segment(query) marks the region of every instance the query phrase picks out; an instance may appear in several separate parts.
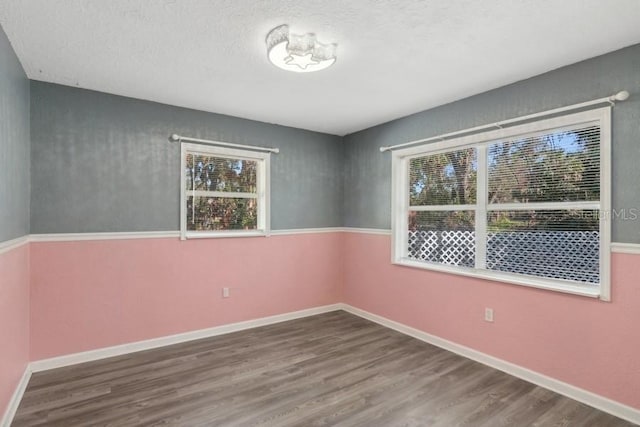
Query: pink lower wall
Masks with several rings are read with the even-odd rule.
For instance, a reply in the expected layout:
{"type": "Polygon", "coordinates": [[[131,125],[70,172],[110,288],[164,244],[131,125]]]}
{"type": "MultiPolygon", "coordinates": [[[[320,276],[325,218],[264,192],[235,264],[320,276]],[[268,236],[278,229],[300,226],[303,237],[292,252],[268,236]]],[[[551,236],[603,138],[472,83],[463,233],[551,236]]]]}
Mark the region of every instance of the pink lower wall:
{"type": "Polygon", "coordinates": [[[394,265],[390,264],[390,236],[380,235],[345,233],[344,240],[345,257],[344,302],[356,307],[560,380],[640,410],[640,266],[637,255],[612,254],[612,302],[608,303],[588,298],[394,265]],[[495,323],[483,322],[484,307],[494,308],[495,323]]]}
{"type": "Polygon", "coordinates": [[[0,419],[5,411],[10,400],[29,361],[29,244],[25,244],[0,255],[0,409],[0,419]]]}
{"type": "MultiPolygon", "coordinates": [[[[354,306],[557,379],[640,410],[640,290],[635,278],[640,277],[640,266],[635,255],[613,254],[613,302],[607,303],[583,297],[390,265],[390,236],[352,233],[319,233],[244,239],[212,239],[181,241],[175,238],[31,243],[31,361],[340,302],[354,306]],[[483,322],[484,307],[495,309],[495,323],[483,322]],[[220,289],[231,287],[231,297],[223,300],[220,289]]],[[[8,327],[1,331],[8,340],[20,343],[11,359],[12,373],[1,384],[15,383],[24,368],[28,343],[24,342],[30,319],[20,318],[25,311],[11,305],[12,316],[3,306],[2,315],[23,326],[21,334],[8,327]]],[[[26,274],[1,258],[3,293],[1,302],[17,300],[28,307],[29,301],[21,287],[5,287],[4,277],[15,277],[15,284],[26,274]]]]}
{"type": "Polygon", "coordinates": [[[31,243],[31,361],[205,328],[335,303],[341,300],[342,278],[342,233],[317,233],[253,238],[209,239],[182,241],[176,238],[58,242],[31,243]],[[231,287],[230,298],[222,298],[222,287],[231,287]]]}

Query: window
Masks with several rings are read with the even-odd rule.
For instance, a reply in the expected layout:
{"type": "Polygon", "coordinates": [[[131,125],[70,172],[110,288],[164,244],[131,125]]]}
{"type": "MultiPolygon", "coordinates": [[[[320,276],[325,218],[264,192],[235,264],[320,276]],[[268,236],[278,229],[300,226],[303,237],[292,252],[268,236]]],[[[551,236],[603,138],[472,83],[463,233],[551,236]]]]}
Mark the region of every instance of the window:
{"type": "Polygon", "coordinates": [[[181,181],[181,238],[249,236],[267,235],[269,231],[269,154],[242,150],[183,143],[181,155],[182,174],[181,181]]]}
{"type": "Polygon", "coordinates": [[[394,263],[597,297],[609,300],[610,204],[610,107],[593,110],[440,142],[393,151],[393,259],[394,263]]]}

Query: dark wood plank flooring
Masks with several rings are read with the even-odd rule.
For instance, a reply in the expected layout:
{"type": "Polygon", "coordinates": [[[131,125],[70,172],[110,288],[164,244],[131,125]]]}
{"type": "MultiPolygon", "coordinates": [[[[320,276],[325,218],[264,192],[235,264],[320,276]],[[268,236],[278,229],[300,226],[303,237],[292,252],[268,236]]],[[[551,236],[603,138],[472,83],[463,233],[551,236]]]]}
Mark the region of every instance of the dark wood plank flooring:
{"type": "Polygon", "coordinates": [[[188,426],[469,426],[590,426],[623,427],[631,424],[577,402],[498,371],[349,314],[339,311],[235,333],[34,374],[31,379],[12,426],[140,426],[165,425],[188,426]]]}

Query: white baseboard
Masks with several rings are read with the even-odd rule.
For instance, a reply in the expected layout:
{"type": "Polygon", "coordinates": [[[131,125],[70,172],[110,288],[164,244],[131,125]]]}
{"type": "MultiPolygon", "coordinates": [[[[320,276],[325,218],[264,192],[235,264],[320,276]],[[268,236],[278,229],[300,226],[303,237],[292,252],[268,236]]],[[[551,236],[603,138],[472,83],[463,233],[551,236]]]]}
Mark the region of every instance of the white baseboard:
{"type": "Polygon", "coordinates": [[[29,366],[32,372],[38,372],[107,358],[161,347],[229,333],[282,322],[342,309],[342,304],[333,304],[303,310],[234,323],[162,337],[93,350],[56,357],[31,362],[29,366]]]}
{"type": "Polygon", "coordinates": [[[32,372],[37,372],[151,349],[268,325],[338,310],[342,310],[470,359],[558,393],[633,423],[640,424],[640,410],[631,407],[528,369],[430,334],[389,319],[343,303],[329,305],[240,322],[194,331],[126,344],[78,353],[31,362],[27,368],[11,400],[0,425],[4,427],[8,427],[14,416],[32,372]]]}
{"type": "Polygon", "coordinates": [[[26,389],[28,383],[31,377],[32,372],[29,366],[26,366],[23,374],[10,400],[2,418],[0,421],[0,427],[10,427],[24,393],[26,389]]]}
{"type": "Polygon", "coordinates": [[[161,347],[225,334],[268,325],[343,309],[341,303],[334,304],[255,319],[204,329],[120,345],[93,350],[30,362],[15,390],[0,423],[0,427],[9,427],[15,415],[32,373],[98,360],[161,347]]]}
{"type": "Polygon", "coordinates": [[[620,403],[577,387],[528,369],[464,346],[427,333],[400,323],[346,304],[341,304],[342,310],[428,343],[491,367],[547,389],[636,424],[640,424],[640,410],[620,403]]]}

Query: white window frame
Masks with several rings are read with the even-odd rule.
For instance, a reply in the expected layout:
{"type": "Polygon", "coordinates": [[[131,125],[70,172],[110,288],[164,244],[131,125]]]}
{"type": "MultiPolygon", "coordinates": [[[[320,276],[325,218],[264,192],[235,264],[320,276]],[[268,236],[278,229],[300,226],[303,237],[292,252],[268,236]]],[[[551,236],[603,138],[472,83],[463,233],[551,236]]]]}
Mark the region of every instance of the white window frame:
{"type": "MultiPolygon", "coordinates": [[[[392,240],[391,263],[399,265],[425,269],[561,292],[597,298],[610,302],[611,203],[611,107],[605,107],[596,109],[470,135],[448,140],[392,151],[392,240]],[[486,239],[486,217],[487,207],[486,198],[488,185],[486,151],[489,144],[500,139],[519,137],[588,124],[597,124],[600,128],[600,202],[575,202],[575,208],[599,210],[600,260],[600,282],[599,286],[581,284],[566,280],[554,279],[495,271],[478,268],[459,267],[417,260],[408,258],[408,246],[407,242],[409,203],[409,161],[413,158],[466,148],[477,148],[478,174],[477,204],[466,206],[475,213],[476,220],[480,214],[485,218],[480,227],[476,224],[476,242],[486,239]]],[[[561,204],[563,210],[568,207],[566,202],[556,204],[552,203],[535,203],[519,204],[517,208],[542,209],[555,209],[561,204]]],[[[476,244],[476,264],[483,261],[486,255],[485,246],[476,244]]],[[[460,205],[452,209],[461,209],[460,205]]]]}
{"type": "MultiPolygon", "coordinates": [[[[181,143],[180,178],[180,236],[181,240],[196,238],[216,238],[270,236],[270,153],[259,152],[207,145],[187,143],[181,143]],[[186,176],[185,171],[187,154],[202,154],[216,157],[255,161],[257,162],[257,230],[230,230],[208,231],[187,231],[187,197],[192,193],[186,190],[186,176]]],[[[207,192],[216,197],[229,197],[229,193],[207,192]]]]}

